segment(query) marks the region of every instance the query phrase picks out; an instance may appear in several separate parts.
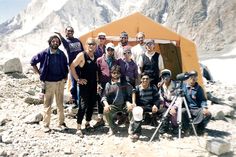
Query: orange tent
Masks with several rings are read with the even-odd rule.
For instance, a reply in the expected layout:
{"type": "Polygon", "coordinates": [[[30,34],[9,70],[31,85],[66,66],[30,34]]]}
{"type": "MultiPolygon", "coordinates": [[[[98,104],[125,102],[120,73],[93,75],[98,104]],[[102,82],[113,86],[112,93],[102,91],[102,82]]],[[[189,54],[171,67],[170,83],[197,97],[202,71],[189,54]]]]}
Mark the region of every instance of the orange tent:
{"type": "Polygon", "coordinates": [[[200,71],[200,67],[195,45],[193,42],[176,33],[157,23],[151,19],[145,16],[140,13],[135,13],[130,15],[102,26],[91,31],[81,36],[80,39],[84,45],[88,37],[97,38],[97,34],[100,32],[104,32],[107,34],[107,38],[108,42],[112,42],[116,45],[119,41],[120,37],[120,33],[123,31],[127,32],[129,36],[129,45],[135,45],[136,41],[135,37],[138,32],[145,32],[145,39],[154,39],[156,44],[156,49],[160,52],[163,57],[165,67],[171,70],[173,74],[173,78],[174,80],[176,75],[183,72],[187,72],[191,70],[196,70],[199,75],[198,81],[203,86],[202,75],[200,71]]]}

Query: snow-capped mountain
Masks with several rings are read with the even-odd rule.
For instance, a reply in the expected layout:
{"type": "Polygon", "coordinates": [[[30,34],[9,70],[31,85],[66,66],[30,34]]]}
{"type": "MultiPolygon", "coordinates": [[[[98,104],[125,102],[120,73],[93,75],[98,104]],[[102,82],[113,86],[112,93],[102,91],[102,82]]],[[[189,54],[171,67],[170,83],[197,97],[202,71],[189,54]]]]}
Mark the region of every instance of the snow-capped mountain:
{"type": "Polygon", "coordinates": [[[32,0],[26,9],[13,18],[1,24],[0,25],[0,33],[1,37],[0,42],[0,52],[1,54],[0,59],[4,58],[4,54],[12,53],[14,56],[25,57],[31,56],[47,46],[47,38],[55,31],[64,32],[64,28],[69,25],[73,26],[75,30],[75,36],[78,36],[92,29],[120,18],[128,15],[134,12],[138,11],[158,22],[188,38],[196,42],[200,56],[208,53],[224,51],[235,43],[236,39],[236,33],[235,29],[236,23],[236,0],[230,1],[227,0],[217,1],[200,0],[202,1],[184,0],[179,1],[171,0],[95,0],[43,0],[45,1],[32,0]]]}

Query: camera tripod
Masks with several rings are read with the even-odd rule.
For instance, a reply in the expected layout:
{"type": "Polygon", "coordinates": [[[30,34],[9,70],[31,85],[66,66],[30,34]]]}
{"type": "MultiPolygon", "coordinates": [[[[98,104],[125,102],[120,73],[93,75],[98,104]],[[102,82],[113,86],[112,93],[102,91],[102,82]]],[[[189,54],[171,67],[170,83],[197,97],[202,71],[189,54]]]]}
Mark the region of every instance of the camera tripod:
{"type": "Polygon", "coordinates": [[[180,98],[181,101],[180,102],[178,105],[177,117],[178,131],[178,136],[179,140],[181,137],[182,121],[182,106],[183,102],[186,109],[187,114],[191,125],[192,125],[192,128],[197,139],[200,146],[200,144],[198,138],[198,137],[195,127],[193,123],[192,117],[190,112],[189,109],[185,96],[182,90],[181,89],[177,89],[177,95],[175,96],[174,97],[166,112],[164,114],[161,120],[161,121],[157,127],[150,140],[148,141],[150,142],[152,141],[156,134],[159,130],[161,126],[163,123],[163,122],[167,117],[171,109],[175,103],[178,98],[180,98]]]}

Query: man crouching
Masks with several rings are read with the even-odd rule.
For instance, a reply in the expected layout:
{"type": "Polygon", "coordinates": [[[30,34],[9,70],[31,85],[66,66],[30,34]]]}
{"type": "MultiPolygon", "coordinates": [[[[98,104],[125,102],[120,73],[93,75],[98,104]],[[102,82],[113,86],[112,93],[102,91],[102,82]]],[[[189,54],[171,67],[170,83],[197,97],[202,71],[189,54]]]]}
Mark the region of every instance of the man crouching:
{"type": "Polygon", "coordinates": [[[120,70],[120,66],[116,65],[114,65],[111,69],[111,82],[107,82],[105,88],[102,99],[100,100],[103,102],[104,106],[104,111],[107,122],[110,128],[108,134],[111,135],[115,134],[117,131],[117,126],[115,123],[114,116],[121,112],[122,113],[128,113],[126,112],[130,110],[128,109],[132,109],[132,104],[130,103],[131,99],[132,87],[129,83],[125,82],[122,82],[120,78],[121,75],[120,70]]]}

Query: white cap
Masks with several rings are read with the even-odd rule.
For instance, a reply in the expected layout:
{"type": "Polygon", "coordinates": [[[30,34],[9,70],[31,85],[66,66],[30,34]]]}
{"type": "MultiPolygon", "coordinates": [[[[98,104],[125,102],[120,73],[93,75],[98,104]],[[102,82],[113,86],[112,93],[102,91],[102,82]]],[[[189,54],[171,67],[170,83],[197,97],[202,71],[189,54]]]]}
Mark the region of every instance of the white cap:
{"type": "Polygon", "coordinates": [[[106,33],[102,32],[98,33],[97,37],[99,38],[100,36],[104,36],[102,37],[106,38],[106,33]]]}
{"type": "Polygon", "coordinates": [[[106,50],[109,48],[115,49],[114,44],[110,42],[111,43],[107,43],[106,46],[106,50]]]}
{"type": "Polygon", "coordinates": [[[135,121],[141,121],[143,118],[143,108],[139,106],[135,106],[137,107],[134,107],[132,111],[133,117],[135,121]]]}
{"type": "Polygon", "coordinates": [[[170,75],[171,77],[171,71],[168,69],[163,69],[160,74],[160,76],[166,75],[170,75]]]}

